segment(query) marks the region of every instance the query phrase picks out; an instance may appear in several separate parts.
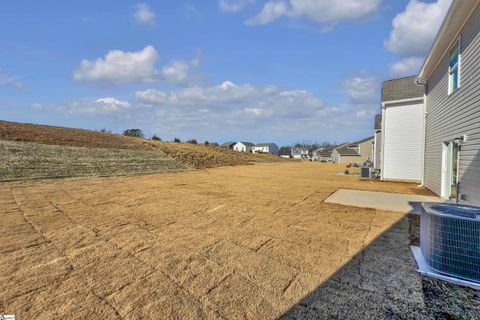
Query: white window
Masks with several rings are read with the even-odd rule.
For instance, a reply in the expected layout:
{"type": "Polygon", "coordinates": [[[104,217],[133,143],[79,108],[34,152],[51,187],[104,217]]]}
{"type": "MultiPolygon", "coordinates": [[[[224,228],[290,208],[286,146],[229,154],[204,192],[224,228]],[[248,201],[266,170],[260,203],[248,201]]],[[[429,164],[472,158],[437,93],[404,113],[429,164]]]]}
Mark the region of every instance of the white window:
{"type": "Polygon", "coordinates": [[[460,86],[460,69],[461,59],[460,40],[458,40],[453,47],[450,52],[449,76],[449,89],[448,93],[451,94],[457,90],[460,86]]]}

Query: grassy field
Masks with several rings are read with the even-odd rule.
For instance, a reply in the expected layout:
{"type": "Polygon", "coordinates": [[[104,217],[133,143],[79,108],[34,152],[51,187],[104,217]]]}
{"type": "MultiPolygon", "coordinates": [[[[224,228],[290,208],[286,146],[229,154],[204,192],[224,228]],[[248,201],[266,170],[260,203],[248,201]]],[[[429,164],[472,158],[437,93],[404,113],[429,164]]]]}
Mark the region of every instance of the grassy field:
{"type": "Polygon", "coordinates": [[[0,311],[16,314],[18,318],[136,318],[225,319],[319,318],[358,319],[428,318],[421,282],[409,251],[408,222],[402,214],[322,203],[333,192],[341,187],[408,193],[425,192],[410,184],[361,181],[357,178],[336,176],[341,167],[303,162],[227,167],[170,174],[0,184],[2,231],[0,270],[3,289],[0,293],[0,311]]]}

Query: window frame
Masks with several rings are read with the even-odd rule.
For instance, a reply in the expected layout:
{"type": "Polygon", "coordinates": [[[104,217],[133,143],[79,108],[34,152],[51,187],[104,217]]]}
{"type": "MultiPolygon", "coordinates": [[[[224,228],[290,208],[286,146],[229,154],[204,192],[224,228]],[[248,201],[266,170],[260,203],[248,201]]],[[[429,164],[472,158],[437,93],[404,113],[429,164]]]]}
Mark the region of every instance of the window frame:
{"type": "Polygon", "coordinates": [[[462,55],[461,48],[461,36],[455,42],[453,47],[450,49],[449,54],[448,80],[448,95],[455,93],[461,86],[461,59],[462,55]],[[456,63],[452,66],[451,64],[455,56],[457,57],[456,63]],[[456,83],[456,88],[454,85],[455,73],[457,78],[456,83]],[[457,51],[455,55],[451,54],[457,51]]]}

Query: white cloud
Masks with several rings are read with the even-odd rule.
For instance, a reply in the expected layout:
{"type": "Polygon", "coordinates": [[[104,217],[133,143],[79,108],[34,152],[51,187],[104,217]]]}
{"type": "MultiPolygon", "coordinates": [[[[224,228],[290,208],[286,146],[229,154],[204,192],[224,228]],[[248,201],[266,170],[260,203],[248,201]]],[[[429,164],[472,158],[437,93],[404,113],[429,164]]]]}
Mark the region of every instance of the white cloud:
{"type": "Polygon", "coordinates": [[[209,107],[222,105],[226,103],[245,102],[253,98],[271,94],[277,91],[277,88],[273,86],[257,87],[249,84],[241,85],[237,85],[229,81],[226,81],[219,85],[210,87],[190,87],[180,90],[172,92],[165,92],[152,89],[136,92],[136,98],[140,101],[147,104],[175,106],[209,106],[209,107]]]}
{"type": "Polygon", "coordinates": [[[191,79],[191,69],[199,66],[201,61],[200,56],[200,52],[197,51],[197,56],[193,59],[189,61],[180,60],[176,60],[172,61],[168,64],[162,68],[162,78],[167,81],[172,83],[181,84],[188,84],[191,79]]]}
{"type": "Polygon", "coordinates": [[[423,58],[415,57],[408,57],[410,58],[405,58],[399,61],[398,61],[390,66],[391,74],[396,77],[401,77],[408,76],[417,75],[422,65],[424,59],[423,58]]]}
{"type": "Polygon", "coordinates": [[[341,1],[335,0],[324,0],[320,1],[316,0],[270,0],[264,6],[261,12],[253,18],[247,20],[247,24],[253,25],[262,24],[267,24],[281,17],[286,17],[294,19],[307,19],[316,23],[327,24],[332,24],[346,20],[354,20],[367,17],[376,12],[380,6],[382,0],[345,0],[341,1]]]}
{"type": "Polygon", "coordinates": [[[158,76],[158,71],[155,66],[158,60],[158,54],[156,50],[153,46],[148,46],[140,51],[129,52],[118,50],[113,50],[108,52],[104,58],[98,58],[94,61],[86,60],[82,60],[79,68],[74,72],[74,81],[95,81],[117,83],[148,82],[154,81],[158,76]]]}
{"type": "Polygon", "coordinates": [[[104,98],[100,98],[96,100],[87,99],[53,104],[45,104],[35,103],[30,106],[34,109],[41,110],[48,110],[70,114],[80,114],[94,116],[110,116],[127,112],[134,107],[128,102],[119,100],[113,97],[108,97],[104,98]]]}
{"type": "Polygon", "coordinates": [[[131,106],[129,102],[117,100],[117,99],[112,97],[108,97],[106,98],[102,98],[95,100],[98,105],[98,106],[102,106],[104,110],[109,111],[118,111],[123,109],[127,109],[131,108],[131,106]]]}
{"type": "Polygon", "coordinates": [[[153,26],[155,23],[156,16],[155,14],[146,3],[137,3],[135,7],[136,9],[134,15],[135,20],[140,24],[145,25],[153,26]]]}
{"type": "Polygon", "coordinates": [[[347,95],[351,107],[357,118],[362,118],[366,119],[371,118],[379,111],[379,107],[380,95],[379,90],[380,86],[379,82],[375,77],[367,76],[361,76],[355,77],[343,81],[343,87],[347,95]]]}
{"type": "Polygon", "coordinates": [[[222,11],[232,13],[238,12],[242,10],[247,6],[255,2],[255,0],[219,0],[219,6],[222,11]]]}
{"type": "Polygon", "coordinates": [[[350,102],[355,104],[366,103],[376,103],[379,99],[378,92],[379,84],[377,79],[373,77],[353,77],[353,78],[345,80],[343,84],[349,98],[350,102]]]}
{"type": "Polygon", "coordinates": [[[22,82],[18,79],[18,77],[10,75],[9,73],[5,72],[0,69],[0,85],[4,85],[11,86],[20,91],[25,92],[28,90],[27,86],[22,82]]]}
{"type": "Polygon", "coordinates": [[[422,61],[431,46],[445,16],[451,4],[452,0],[439,0],[435,2],[428,3],[417,0],[411,0],[404,11],[398,14],[394,19],[392,23],[392,30],[389,37],[385,42],[385,46],[387,50],[400,56],[402,60],[392,65],[391,70],[392,75],[398,76],[416,74],[419,70],[422,61]]]}
{"type": "Polygon", "coordinates": [[[191,73],[191,69],[199,66],[200,62],[200,56],[197,52],[197,57],[189,61],[177,60],[172,61],[166,65],[159,71],[156,66],[159,59],[158,53],[154,47],[149,45],[142,50],[130,52],[118,50],[109,51],[104,58],[98,58],[93,61],[85,59],[81,61],[80,65],[74,73],[73,80],[81,82],[102,82],[116,84],[151,82],[162,80],[172,83],[179,84],[186,84],[190,82],[191,73]]]}

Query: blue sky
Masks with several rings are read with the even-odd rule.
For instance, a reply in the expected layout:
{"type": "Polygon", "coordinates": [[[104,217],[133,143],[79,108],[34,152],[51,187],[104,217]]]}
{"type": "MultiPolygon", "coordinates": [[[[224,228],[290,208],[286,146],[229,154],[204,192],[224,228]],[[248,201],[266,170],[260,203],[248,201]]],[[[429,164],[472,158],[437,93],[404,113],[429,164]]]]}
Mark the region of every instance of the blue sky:
{"type": "Polygon", "coordinates": [[[379,93],[381,80],[413,74],[417,72],[449,6],[450,0],[427,1],[345,0],[286,0],[134,1],[29,1],[3,1],[0,16],[0,101],[0,119],[14,121],[96,129],[106,128],[118,133],[128,128],[140,128],[149,136],[155,133],[166,140],[175,137],[223,142],[227,140],[270,141],[286,144],[304,140],[338,142],[355,140],[372,134],[373,114],[380,112],[379,93]]]}

